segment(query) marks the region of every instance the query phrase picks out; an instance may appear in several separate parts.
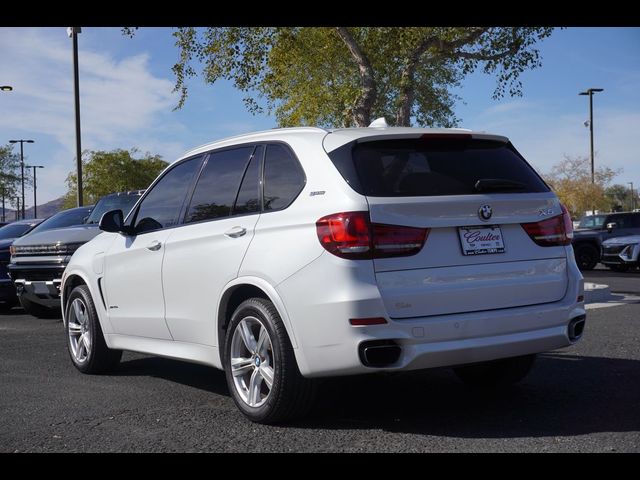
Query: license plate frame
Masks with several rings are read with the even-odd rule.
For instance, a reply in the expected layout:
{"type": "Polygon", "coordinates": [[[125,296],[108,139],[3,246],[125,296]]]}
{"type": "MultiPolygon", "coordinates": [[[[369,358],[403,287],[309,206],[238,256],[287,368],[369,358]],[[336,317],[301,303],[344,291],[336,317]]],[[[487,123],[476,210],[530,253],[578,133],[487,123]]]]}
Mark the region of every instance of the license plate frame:
{"type": "Polygon", "coordinates": [[[500,225],[481,225],[479,226],[472,226],[458,227],[458,234],[463,256],[472,256],[492,254],[500,254],[505,252],[504,240],[500,225]]]}

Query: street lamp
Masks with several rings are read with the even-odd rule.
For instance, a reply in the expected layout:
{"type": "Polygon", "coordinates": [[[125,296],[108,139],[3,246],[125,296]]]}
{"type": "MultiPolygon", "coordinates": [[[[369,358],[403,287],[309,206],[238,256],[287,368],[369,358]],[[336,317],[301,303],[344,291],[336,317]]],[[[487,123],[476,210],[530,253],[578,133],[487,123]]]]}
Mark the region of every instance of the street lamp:
{"type": "Polygon", "coordinates": [[[0,87],[0,91],[12,91],[13,89],[13,87],[9,85],[3,85],[1,86],[0,87]]]}
{"type": "Polygon", "coordinates": [[[24,180],[24,169],[23,146],[24,143],[34,143],[34,140],[27,140],[22,139],[18,140],[10,140],[9,143],[13,144],[20,143],[21,165],[21,173],[22,195],[22,217],[24,220],[25,216],[24,203],[25,203],[24,180]]]}
{"type": "Polygon", "coordinates": [[[44,166],[38,165],[27,165],[24,167],[29,168],[33,168],[33,182],[34,204],[34,219],[37,218],[37,201],[36,192],[37,188],[36,171],[37,168],[44,168],[44,166]]]}
{"type": "Polygon", "coordinates": [[[73,40],[73,57],[74,79],[75,114],[76,140],[77,181],[77,207],[83,206],[83,190],[82,173],[81,150],[80,108],[79,85],[78,49],[78,41],[77,36],[81,31],[81,27],[67,27],[67,35],[73,40]]]}
{"type": "Polygon", "coordinates": [[[589,109],[590,115],[589,119],[590,137],[590,148],[591,170],[591,174],[592,184],[595,183],[594,162],[594,150],[593,127],[593,93],[597,92],[601,92],[604,90],[601,88],[590,88],[585,91],[579,93],[579,95],[589,95],[589,109]]]}
{"type": "Polygon", "coordinates": [[[631,210],[632,212],[635,208],[635,200],[634,195],[633,182],[628,182],[629,186],[630,184],[631,194],[631,210]]]}

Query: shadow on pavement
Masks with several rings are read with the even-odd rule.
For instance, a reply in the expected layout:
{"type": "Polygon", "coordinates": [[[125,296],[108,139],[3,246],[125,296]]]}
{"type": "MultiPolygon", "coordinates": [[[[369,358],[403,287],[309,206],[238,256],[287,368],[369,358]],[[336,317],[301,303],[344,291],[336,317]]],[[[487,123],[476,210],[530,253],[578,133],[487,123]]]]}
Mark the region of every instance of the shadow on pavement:
{"type": "Polygon", "coordinates": [[[122,361],[118,367],[111,375],[116,376],[149,376],[163,379],[220,395],[229,396],[224,372],[211,367],[158,357],[146,357],[122,361]]]}
{"type": "MultiPolygon", "coordinates": [[[[310,417],[289,425],[297,428],[350,429],[382,429],[393,432],[466,438],[503,438],[580,435],[601,432],[631,432],[640,430],[640,362],[635,360],[576,356],[552,353],[540,355],[532,372],[521,384],[500,391],[480,391],[469,389],[459,382],[450,370],[442,369],[396,375],[372,375],[329,379],[322,382],[317,404],[310,417]]],[[[229,395],[223,372],[207,367],[159,358],[145,358],[122,363],[116,375],[149,375],[223,395],[229,395]]]]}

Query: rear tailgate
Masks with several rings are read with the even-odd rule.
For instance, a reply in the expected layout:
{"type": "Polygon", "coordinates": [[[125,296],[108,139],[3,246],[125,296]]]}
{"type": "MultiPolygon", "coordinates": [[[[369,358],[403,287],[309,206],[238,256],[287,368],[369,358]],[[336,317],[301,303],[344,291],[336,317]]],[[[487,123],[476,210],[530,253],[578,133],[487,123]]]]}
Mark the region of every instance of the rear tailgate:
{"type": "Polygon", "coordinates": [[[382,199],[369,196],[370,214],[372,223],[425,227],[430,229],[426,243],[419,253],[412,256],[374,259],[377,281],[389,314],[394,318],[401,318],[478,311],[553,302],[563,298],[567,287],[566,254],[563,246],[542,247],[535,244],[520,224],[535,222],[541,219],[540,212],[545,212],[544,219],[561,213],[558,201],[549,193],[531,194],[484,195],[478,196],[382,199]],[[475,227],[488,228],[500,233],[504,252],[463,255],[464,232],[473,232],[475,227]],[[483,206],[490,206],[494,213],[488,223],[479,219],[478,210],[483,206]]]}
{"type": "Polygon", "coordinates": [[[371,223],[376,224],[429,228],[429,233],[423,248],[415,255],[373,259],[377,281],[390,317],[397,319],[488,310],[554,302],[564,298],[568,282],[565,247],[561,245],[542,246],[535,243],[522,225],[551,219],[563,214],[557,198],[535,172],[504,138],[463,134],[439,135],[411,138],[390,136],[360,139],[328,155],[352,187],[367,197],[371,223]],[[345,160],[348,152],[352,164],[345,160]]]}

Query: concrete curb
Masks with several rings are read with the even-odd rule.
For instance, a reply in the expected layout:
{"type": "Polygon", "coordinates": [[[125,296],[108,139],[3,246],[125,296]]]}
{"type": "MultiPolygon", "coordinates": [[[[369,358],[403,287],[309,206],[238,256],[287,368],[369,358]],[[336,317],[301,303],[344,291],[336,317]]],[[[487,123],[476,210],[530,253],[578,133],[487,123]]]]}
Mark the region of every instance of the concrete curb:
{"type": "Polygon", "coordinates": [[[611,291],[608,285],[585,282],[584,285],[584,289],[585,303],[605,302],[611,299],[612,297],[611,291]]]}

